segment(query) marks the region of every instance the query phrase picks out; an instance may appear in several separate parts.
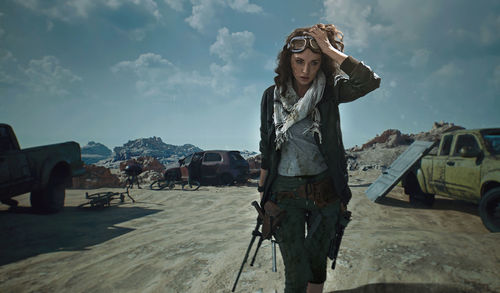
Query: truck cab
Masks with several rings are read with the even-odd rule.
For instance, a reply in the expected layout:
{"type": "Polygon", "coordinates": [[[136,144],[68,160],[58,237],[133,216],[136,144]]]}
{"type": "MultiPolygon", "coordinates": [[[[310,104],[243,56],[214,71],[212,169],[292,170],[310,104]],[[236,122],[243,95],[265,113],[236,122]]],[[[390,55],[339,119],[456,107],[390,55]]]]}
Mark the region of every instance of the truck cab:
{"type": "Polygon", "coordinates": [[[483,129],[481,130],[461,130],[443,135],[436,155],[428,155],[423,157],[417,175],[419,184],[422,191],[431,194],[438,194],[468,201],[478,203],[485,192],[484,187],[493,184],[500,182],[499,158],[498,147],[500,139],[500,129],[483,129]]]}

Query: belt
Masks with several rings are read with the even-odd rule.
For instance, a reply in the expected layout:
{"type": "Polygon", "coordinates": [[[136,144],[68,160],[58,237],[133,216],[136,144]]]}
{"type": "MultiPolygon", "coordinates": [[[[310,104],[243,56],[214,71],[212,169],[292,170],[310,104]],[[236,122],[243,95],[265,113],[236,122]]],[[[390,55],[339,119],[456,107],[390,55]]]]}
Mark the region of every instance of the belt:
{"type": "Polygon", "coordinates": [[[282,191],[276,192],[276,199],[279,200],[290,198],[303,198],[307,200],[312,200],[320,208],[321,208],[333,202],[334,202],[340,198],[336,192],[331,178],[328,176],[323,179],[316,182],[310,183],[306,183],[300,186],[296,189],[292,191],[282,191]]]}

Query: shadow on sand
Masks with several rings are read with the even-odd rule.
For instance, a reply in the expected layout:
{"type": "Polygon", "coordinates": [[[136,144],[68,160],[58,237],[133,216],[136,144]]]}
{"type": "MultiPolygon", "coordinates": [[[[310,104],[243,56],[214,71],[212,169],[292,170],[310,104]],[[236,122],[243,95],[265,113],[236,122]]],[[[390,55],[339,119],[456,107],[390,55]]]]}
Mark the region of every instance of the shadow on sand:
{"type": "Polygon", "coordinates": [[[84,250],[88,247],[104,242],[129,232],[135,229],[119,227],[114,225],[162,211],[135,207],[111,206],[106,208],[98,209],[67,207],[60,213],[47,215],[36,214],[28,207],[19,207],[12,211],[0,211],[0,232],[1,236],[0,245],[0,266],[45,253],[60,251],[84,250]]]}
{"type": "Polygon", "coordinates": [[[377,198],[377,203],[384,205],[396,207],[418,209],[423,209],[446,210],[452,210],[470,214],[473,215],[478,215],[478,207],[476,204],[460,200],[449,199],[445,198],[436,198],[434,204],[430,207],[423,204],[413,204],[403,200],[397,199],[390,197],[383,197],[378,199],[377,198]]]}
{"type": "Polygon", "coordinates": [[[363,184],[349,184],[349,187],[368,187],[373,183],[365,183],[363,184]]]}
{"type": "Polygon", "coordinates": [[[457,287],[452,285],[438,284],[428,284],[406,283],[377,283],[375,284],[369,284],[361,286],[357,288],[343,290],[339,290],[328,292],[331,293],[402,293],[400,292],[409,293],[420,293],[424,292],[429,293],[461,293],[484,292],[493,292],[488,288],[478,285],[472,287],[482,287],[469,290],[457,287]]]}

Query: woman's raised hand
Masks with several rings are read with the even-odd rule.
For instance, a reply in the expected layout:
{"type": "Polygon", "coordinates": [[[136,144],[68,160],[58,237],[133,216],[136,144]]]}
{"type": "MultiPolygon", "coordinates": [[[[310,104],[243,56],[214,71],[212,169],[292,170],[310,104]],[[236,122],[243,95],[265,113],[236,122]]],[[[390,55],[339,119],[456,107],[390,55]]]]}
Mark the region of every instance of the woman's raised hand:
{"type": "Polygon", "coordinates": [[[308,35],[312,36],[316,41],[321,50],[324,54],[327,54],[331,49],[336,50],[329,41],[327,32],[322,29],[317,25],[313,27],[308,31],[308,35]]]}

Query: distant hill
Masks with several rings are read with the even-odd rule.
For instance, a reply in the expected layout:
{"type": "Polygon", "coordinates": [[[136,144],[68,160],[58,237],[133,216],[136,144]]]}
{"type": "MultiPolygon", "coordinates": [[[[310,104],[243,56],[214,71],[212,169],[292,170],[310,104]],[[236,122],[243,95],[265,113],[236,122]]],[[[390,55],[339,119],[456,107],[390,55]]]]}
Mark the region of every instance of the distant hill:
{"type": "MultiPolygon", "coordinates": [[[[140,157],[153,157],[165,166],[177,163],[179,159],[183,158],[188,155],[195,152],[203,151],[204,150],[191,144],[177,145],[165,144],[160,137],[151,137],[149,138],[141,138],[129,141],[122,146],[114,147],[113,152],[103,144],[91,141],[87,145],[82,147],[82,160],[87,164],[92,164],[109,168],[118,168],[121,162],[140,157]]],[[[256,156],[259,153],[245,150],[239,151],[245,159],[256,156]]]]}
{"type": "Polygon", "coordinates": [[[121,147],[114,147],[114,161],[121,161],[130,159],[135,157],[146,156],[154,157],[163,164],[167,164],[178,161],[181,158],[191,153],[201,151],[201,149],[191,144],[186,144],[179,146],[164,143],[159,137],[153,137],[149,138],[142,138],[128,141],[121,147]]]}
{"type": "Polygon", "coordinates": [[[97,163],[96,162],[110,158],[112,154],[112,151],[104,145],[100,143],[97,143],[93,141],[89,141],[87,145],[81,147],[81,151],[82,159],[86,165],[97,163]]]}

